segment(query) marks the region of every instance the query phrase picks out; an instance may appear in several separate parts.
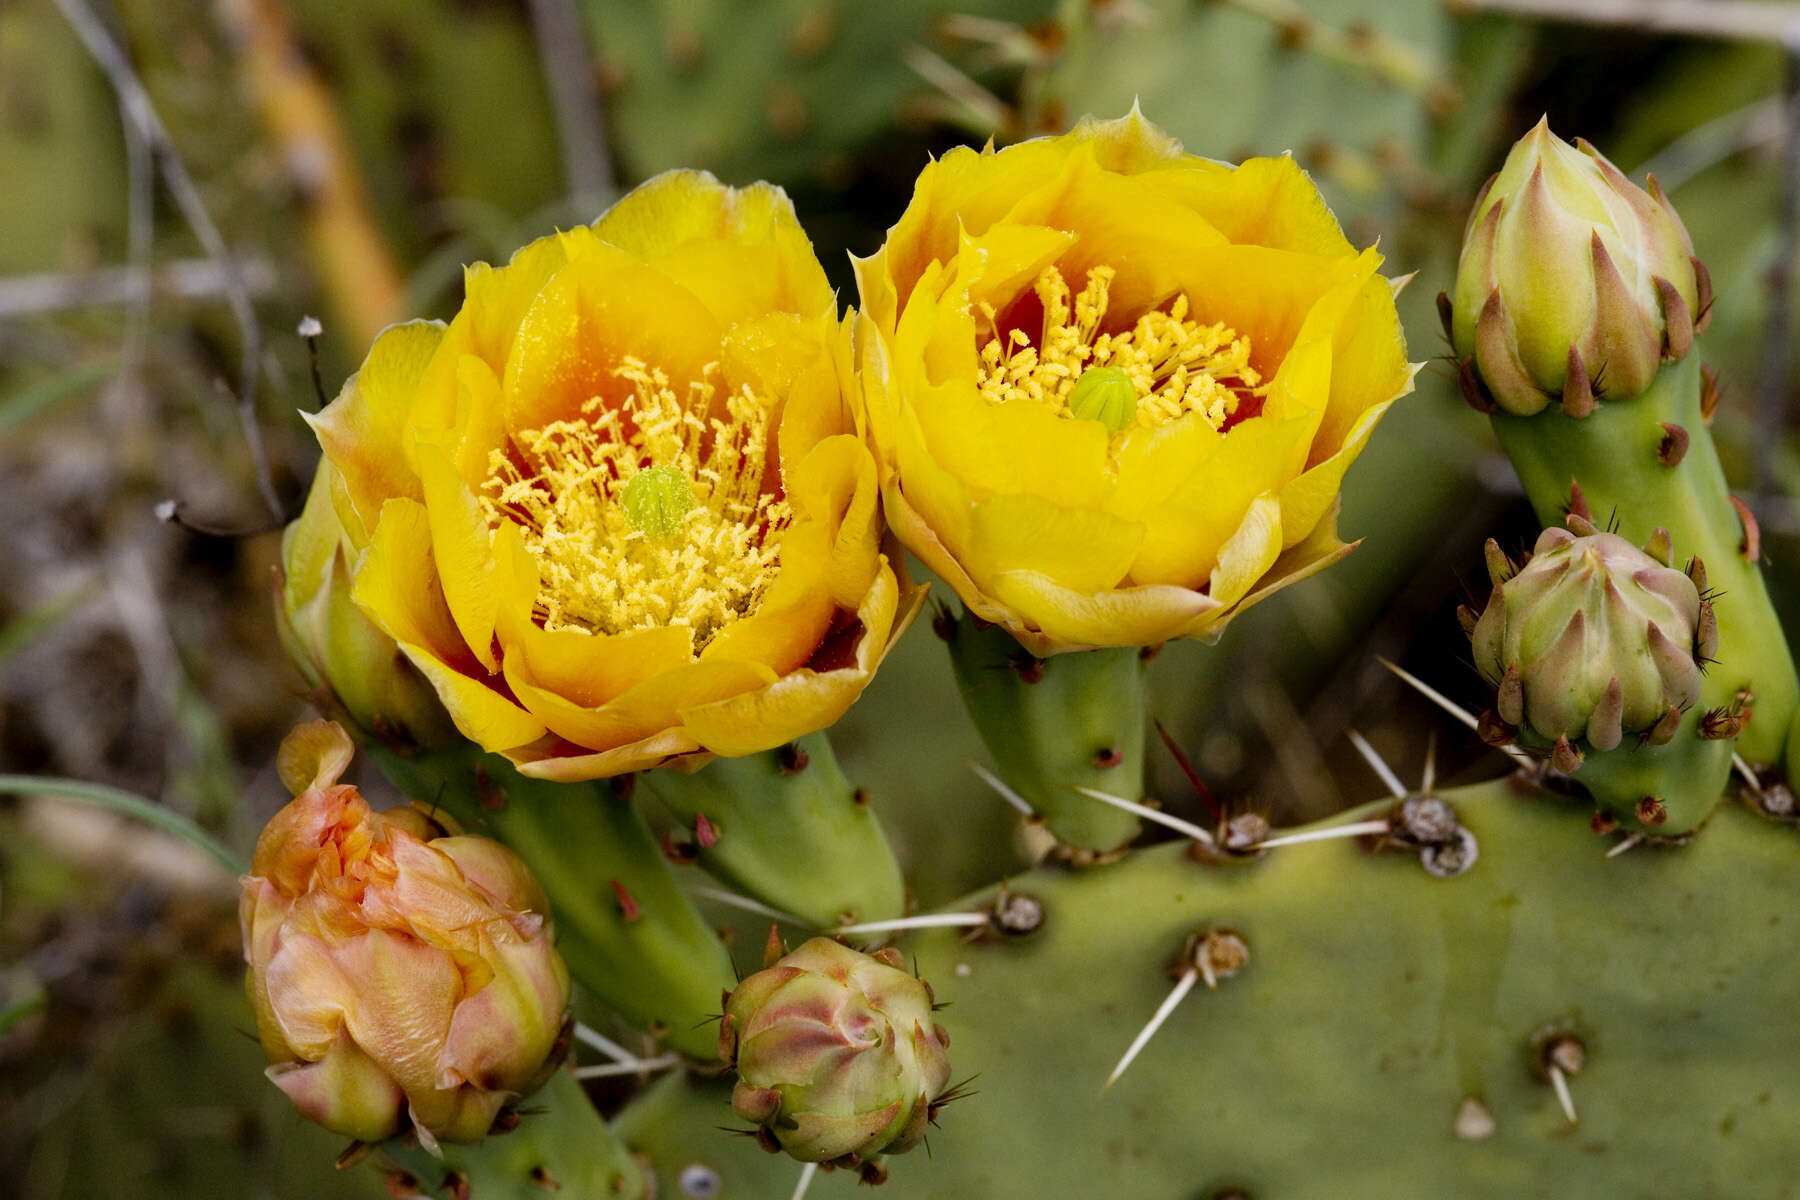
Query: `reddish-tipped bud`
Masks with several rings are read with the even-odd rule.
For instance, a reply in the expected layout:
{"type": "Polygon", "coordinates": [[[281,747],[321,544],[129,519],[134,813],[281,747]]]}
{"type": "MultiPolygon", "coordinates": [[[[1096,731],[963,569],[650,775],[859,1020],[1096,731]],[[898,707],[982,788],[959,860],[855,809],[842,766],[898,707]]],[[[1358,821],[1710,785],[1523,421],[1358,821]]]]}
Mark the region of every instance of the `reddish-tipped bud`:
{"type": "MultiPolygon", "coordinates": [[[[1475,665],[1496,689],[1495,712],[1543,747],[1553,747],[1554,764],[1565,773],[1580,765],[1581,747],[1603,751],[1618,747],[1627,733],[1654,736],[1699,697],[1701,662],[1712,639],[1709,611],[1689,577],[1614,534],[1595,531],[1579,536],[1555,527],[1542,533],[1527,564],[1497,588],[1477,620],[1470,638],[1475,665]]],[[[1670,557],[1666,533],[1651,542],[1663,558],[1670,557]]]]}
{"type": "Polygon", "coordinates": [[[354,787],[335,782],[351,761],[352,744],[340,726],[320,720],[296,729],[282,745],[277,766],[296,798],[272,818],[259,840],[239,905],[251,998],[271,1077],[305,1115],[335,1132],[369,1143],[413,1128],[423,1142],[479,1140],[492,1127],[503,1106],[534,1090],[546,1077],[568,1006],[569,977],[552,941],[547,900],[525,864],[499,842],[460,833],[414,807],[373,812],[354,787]]]}
{"type": "Polygon", "coordinates": [[[788,1154],[803,1161],[853,1165],[881,1154],[908,1150],[921,1141],[934,1104],[949,1085],[948,1039],[933,1022],[930,988],[903,968],[898,955],[869,956],[825,938],[815,938],[740,983],[727,1000],[720,1046],[739,1074],[732,1101],[737,1115],[762,1127],[788,1154]]]}
{"type": "Polygon", "coordinates": [[[1517,415],[1532,415],[1555,401],[1576,418],[1587,416],[1597,402],[1632,396],[1646,390],[1662,362],[1685,357],[1710,307],[1710,286],[1697,262],[1685,227],[1658,187],[1638,188],[1591,145],[1563,143],[1542,121],[1517,143],[1471,213],[1451,302],[1451,338],[1458,358],[1472,358],[1481,383],[1498,406],[1517,415]]]}

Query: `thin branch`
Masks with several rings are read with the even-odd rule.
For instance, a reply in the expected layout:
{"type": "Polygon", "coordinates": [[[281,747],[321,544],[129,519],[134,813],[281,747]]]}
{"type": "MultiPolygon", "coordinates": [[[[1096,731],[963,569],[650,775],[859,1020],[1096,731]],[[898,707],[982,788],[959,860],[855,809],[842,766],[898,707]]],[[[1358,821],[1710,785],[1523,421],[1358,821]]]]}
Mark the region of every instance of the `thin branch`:
{"type": "Polygon", "coordinates": [[[237,401],[239,418],[253,463],[258,489],[266,506],[278,521],[285,516],[275,489],[256,413],[256,386],[262,352],[262,336],[249,291],[237,261],[232,256],[127,55],[86,0],[55,0],[56,4],[111,83],[125,117],[150,148],[170,194],[207,255],[217,265],[241,335],[243,368],[237,401]]]}
{"type": "MultiPolygon", "coordinates": [[[[148,271],[133,266],[104,268],[72,274],[53,273],[0,277],[0,319],[13,318],[100,306],[136,304],[143,293],[183,300],[211,300],[226,295],[232,285],[218,263],[208,258],[171,261],[148,271]]],[[[277,271],[272,263],[264,259],[251,259],[239,264],[239,278],[255,297],[268,294],[277,286],[277,271]]]]}
{"type": "Polygon", "coordinates": [[[1447,8],[1456,13],[1488,12],[1556,22],[1621,27],[1645,32],[1736,40],[1786,42],[1800,29],[1800,3],[1763,3],[1757,0],[1447,0],[1447,8]]]}
{"type": "Polygon", "coordinates": [[[595,215],[613,201],[616,186],[582,20],[572,0],[529,0],[532,19],[556,125],[571,202],[578,213],[592,209],[595,215]]]}

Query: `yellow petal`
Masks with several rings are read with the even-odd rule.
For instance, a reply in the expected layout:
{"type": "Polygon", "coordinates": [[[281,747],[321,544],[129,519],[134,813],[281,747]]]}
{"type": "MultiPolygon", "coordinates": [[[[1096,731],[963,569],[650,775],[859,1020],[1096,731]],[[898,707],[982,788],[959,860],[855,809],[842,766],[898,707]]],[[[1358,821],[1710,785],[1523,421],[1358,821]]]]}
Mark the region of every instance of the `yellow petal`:
{"type": "Polygon", "coordinates": [[[507,755],[520,772],[528,777],[561,782],[574,782],[599,779],[665,765],[679,766],[683,769],[694,769],[711,759],[684,729],[676,728],[660,731],[636,742],[605,751],[592,753],[571,752],[566,742],[549,748],[530,748],[507,755]]]}
{"type": "Polygon", "coordinates": [[[1158,183],[1205,218],[1233,243],[1257,245],[1328,257],[1346,256],[1356,253],[1312,181],[1289,155],[1270,158],[1250,158],[1231,170],[1172,173],[1158,183]]]}
{"type": "Polygon", "coordinates": [[[742,189],[728,188],[707,172],[676,169],[647,180],[614,205],[594,226],[595,235],[641,258],[700,297],[726,326],[776,310],[811,315],[836,309],[834,294],[784,190],[762,182],[742,189]]]}
{"type": "Polygon", "coordinates": [[[435,446],[419,446],[418,463],[430,525],[432,552],[445,600],[467,647],[489,672],[498,669],[493,640],[498,601],[492,541],[480,503],[442,450],[435,446]]]}
{"type": "Polygon", "coordinates": [[[1272,378],[1296,340],[1309,311],[1331,288],[1362,270],[1358,259],[1331,259],[1251,245],[1224,245],[1197,249],[1173,264],[1182,290],[1188,295],[1194,320],[1206,322],[1222,321],[1251,340],[1251,364],[1264,378],[1272,378]]]}
{"type": "Polygon", "coordinates": [[[411,499],[393,499],[383,504],[373,537],[356,570],[351,599],[392,639],[421,647],[437,658],[463,669],[476,670],[476,661],[468,649],[449,610],[433,558],[429,517],[423,504],[411,499]]]}
{"type": "Polygon", "coordinates": [[[679,725],[679,710],[740,694],[771,682],[776,674],[760,664],[736,661],[694,662],[649,678],[611,702],[597,708],[586,708],[526,681],[509,663],[507,681],[524,706],[554,733],[577,746],[601,751],[619,748],[679,725]]]}
{"type": "Polygon", "coordinates": [[[1021,629],[1015,616],[1005,626],[1031,653],[1041,656],[1072,650],[1110,646],[1153,645],[1180,635],[1203,617],[1221,606],[1205,594],[1181,587],[1146,585],[1083,593],[1039,572],[1015,571],[994,578],[991,586],[1000,603],[1033,623],[1021,629]]]}
{"type": "Polygon", "coordinates": [[[1096,592],[1116,586],[1131,568],[1145,537],[1145,526],[1093,509],[1064,507],[1034,496],[1008,495],[977,501],[973,506],[970,543],[963,556],[972,577],[988,582],[1006,572],[1038,572],[1077,592],[1096,592]]]}
{"type": "Polygon", "coordinates": [[[1391,399],[1365,410],[1335,453],[1282,487],[1278,494],[1285,545],[1290,549],[1314,531],[1327,514],[1335,509],[1345,473],[1362,451],[1377,424],[1392,404],[1391,399]]]}
{"type": "Polygon", "coordinates": [[[759,664],[775,676],[793,669],[810,657],[829,627],[834,607],[827,583],[832,529],[828,519],[797,521],[782,534],[780,567],[775,580],[755,612],[721,629],[699,655],[702,662],[734,661],[759,664]]]}
{"type": "Polygon", "coordinates": [[[1223,440],[1223,445],[1195,472],[1184,479],[1149,517],[1139,554],[1129,569],[1133,582],[1199,588],[1210,577],[1224,545],[1241,526],[1254,498],[1273,492],[1300,472],[1317,415],[1307,415],[1283,420],[1255,416],[1233,427],[1223,440]]]}
{"type": "Polygon", "coordinates": [[[405,431],[426,367],[446,330],[440,322],[415,321],[390,327],[377,337],[361,369],[347,380],[337,399],[314,416],[304,416],[342,480],[340,517],[358,547],[365,544],[376,523],[382,503],[392,497],[418,497],[421,493],[404,454],[405,431]]]}
{"type": "Polygon", "coordinates": [[[608,407],[618,407],[634,387],[616,374],[626,359],[635,359],[666,374],[678,398],[706,379],[706,368],[718,362],[722,333],[718,321],[693,293],[613,246],[595,242],[546,283],[523,318],[503,376],[505,425],[515,440],[554,421],[577,419],[587,401],[599,396],[608,407]]]}
{"type": "Polygon", "coordinates": [[[1221,605],[1230,605],[1242,598],[1274,563],[1283,549],[1280,505],[1274,498],[1264,495],[1253,500],[1238,527],[1220,548],[1208,583],[1208,594],[1221,605]]]}
{"type": "Polygon", "coordinates": [[[425,648],[400,641],[399,647],[433,686],[458,729],[467,738],[489,752],[506,752],[535,741],[545,733],[545,723],[493,688],[450,667],[425,648]]]}
{"type": "Polygon", "coordinates": [[[882,531],[874,462],[866,447],[852,435],[840,435],[818,443],[794,472],[788,496],[798,520],[824,520],[830,531],[829,564],[825,585],[832,599],[842,608],[853,609],[869,589],[877,562],[882,531]]]}
{"type": "Polygon", "coordinates": [[[685,709],[680,716],[689,735],[711,752],[723,755],[743,755],[769,749],[835,723],[863,691],[883,657],[924,601],[922,588],[902,597],[894,570],[883,561],[856,615],[861,628],[853,663],[831,669],[798,668],[764,687],[729,699],[685,709]]]}
{"type": "Polygon", "coordinates": [[[1183,286],[1182,262],[1199,250],[1226,246],[1227,239],[1202,216],[1170,196],[1160,185],[1161,175],[1127,176],[1108,171],[1097,161],[1092,147],[1082,147],[1070,156],[1056,180],[1022,197],[1006,217],[1006,222],[1050,226],[1077,232],[1077,242],[1064,254],[1058,267],[1075,288],[1093,267],[1130,265],[1113,279],[1110,304],[1116,312],[1136,314],[1173,296],[1183,286]]]}

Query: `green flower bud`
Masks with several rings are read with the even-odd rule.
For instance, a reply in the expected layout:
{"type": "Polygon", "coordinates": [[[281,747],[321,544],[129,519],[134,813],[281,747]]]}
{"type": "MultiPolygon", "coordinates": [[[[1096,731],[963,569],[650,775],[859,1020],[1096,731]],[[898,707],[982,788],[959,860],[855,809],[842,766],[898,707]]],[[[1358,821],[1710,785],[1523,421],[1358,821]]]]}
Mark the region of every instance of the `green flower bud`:
{"type": "Polygon", "coordinates": [[[1652,176],[1648,192],[1636,186],[1585,140],[1571,147],[1540,122],[1513,149],[1476,203],[1467,227],[1448,320],[1456,356],[1471,363],[1492,401],[1511,414],[1531,415],[1558,399],[1572,416],[1587,416],[1596,400],[1633,397],[1648,388],[1662,362],[1684,358],[1710,310],[1711,288],[1684,226],[1652,176]]]}
{"type": "Polygon", "coordinates": [[[1541,535],[1527,563],[1515,572],[1490,542],[1490,569],[1495,581],[1494,593],[1470,632],[1475,666],[1497,690],[1496,712],[1503,722],[1519,728],[1522,738],[1556,745],[1563,755],[1579,741],[1601,752],[1618,746],[1625,734],[1643,734],[1652,742],[1668,740],[1679,714],[1699,699],[1702,662],[1710,656],[1715,634],[1711,609],[1690,577],[1612,533],[1551,529],[1541,535]]]}
{"type": "Polygon", "coordinates": [[[869,956],[825,938],[814,938],[762,971],[745,978],[727,999],[720,1037],[720,1056],[738,1069],[732,1104],[738,1115],[761,1126],[779,1147],[802,1161],[854,1166],[882,1153],[898,1153],[917,1145],[949,1081],[948,1036],[933,1023],[930,987],[904,969],[904,960],[892,949],[869,956]]]}
{"type": "Polygon", "coordinates": [[[328,461],[321,464],[301,515],[285,530],[282,541],[282,567],[275,594],[278,634],[291,660],[331,715],[398,750],[453,744],[457,739],[455,729],[432,688],[390,637],[376,627],[351,599],[352,563],[356,553],[334,506],[333,493],[337,473],[328,461]]]}

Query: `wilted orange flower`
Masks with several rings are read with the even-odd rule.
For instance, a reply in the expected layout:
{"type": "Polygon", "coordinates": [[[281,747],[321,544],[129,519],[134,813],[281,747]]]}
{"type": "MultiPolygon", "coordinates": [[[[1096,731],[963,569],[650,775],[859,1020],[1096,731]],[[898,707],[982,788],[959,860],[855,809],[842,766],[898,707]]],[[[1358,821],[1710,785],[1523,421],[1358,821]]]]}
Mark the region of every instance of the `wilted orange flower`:
{"type": "Polygon", "coordinates": [[[457,834],[414,807],[373,812],[354,787],[335,782],[351,761],[352,743],[340,726],[321,721],[298,727],[281,748],[281,774],[296,798],[272,818],[259,839],[240,902],[249,991],[271,1078],[307,1116],[335,1132],[372,1143],[413,1126],[424,1140],[473,1141],[486,1135],[501,1107],[538,1087],[563,1024],[569,993],[569,975],[552,942],[548,902],[528,868],[509,849],[487,838],[457,834]]]}
{"type": "Polygon", "coordinates": [[[832,724],[861,691],[917,602],[884,555],[874,463],[852,429],[850,331],[784,193],[765,184],[735,191],[700,173],[673,171],[634,190],[593,226],[535,241],[503,268],[471,268],[462,309],[448,326],[419,322],[386,331],[341,396],[313,423],[337,477],[332,499],[350,539],[361,548],[352,596],[430,681],[463,735],[539,777],[577,780],[633,771],[674,759],[755,753],[832,724]]]}
{"type": "Polygon", "coordinates": [[[1336,533],[1336,501],[1342,477],[1393,400],[1410,389],[1413,372],[1379,254],[1352,248],[1311,182],[1290,158],[1252,159],[1235,168],[1192,156],[1135,111],[1119,121],[1085,121],[1069,134],[993,151],[954,150],[921,173],[911,203],[877,254],[857,264],[865,327],[860,335],[867,433],[877,454],[889,526],[983,619],[1003,625],[1034,653],[1216,636],[1232,614],[1348,552],[1336,533]]]}

